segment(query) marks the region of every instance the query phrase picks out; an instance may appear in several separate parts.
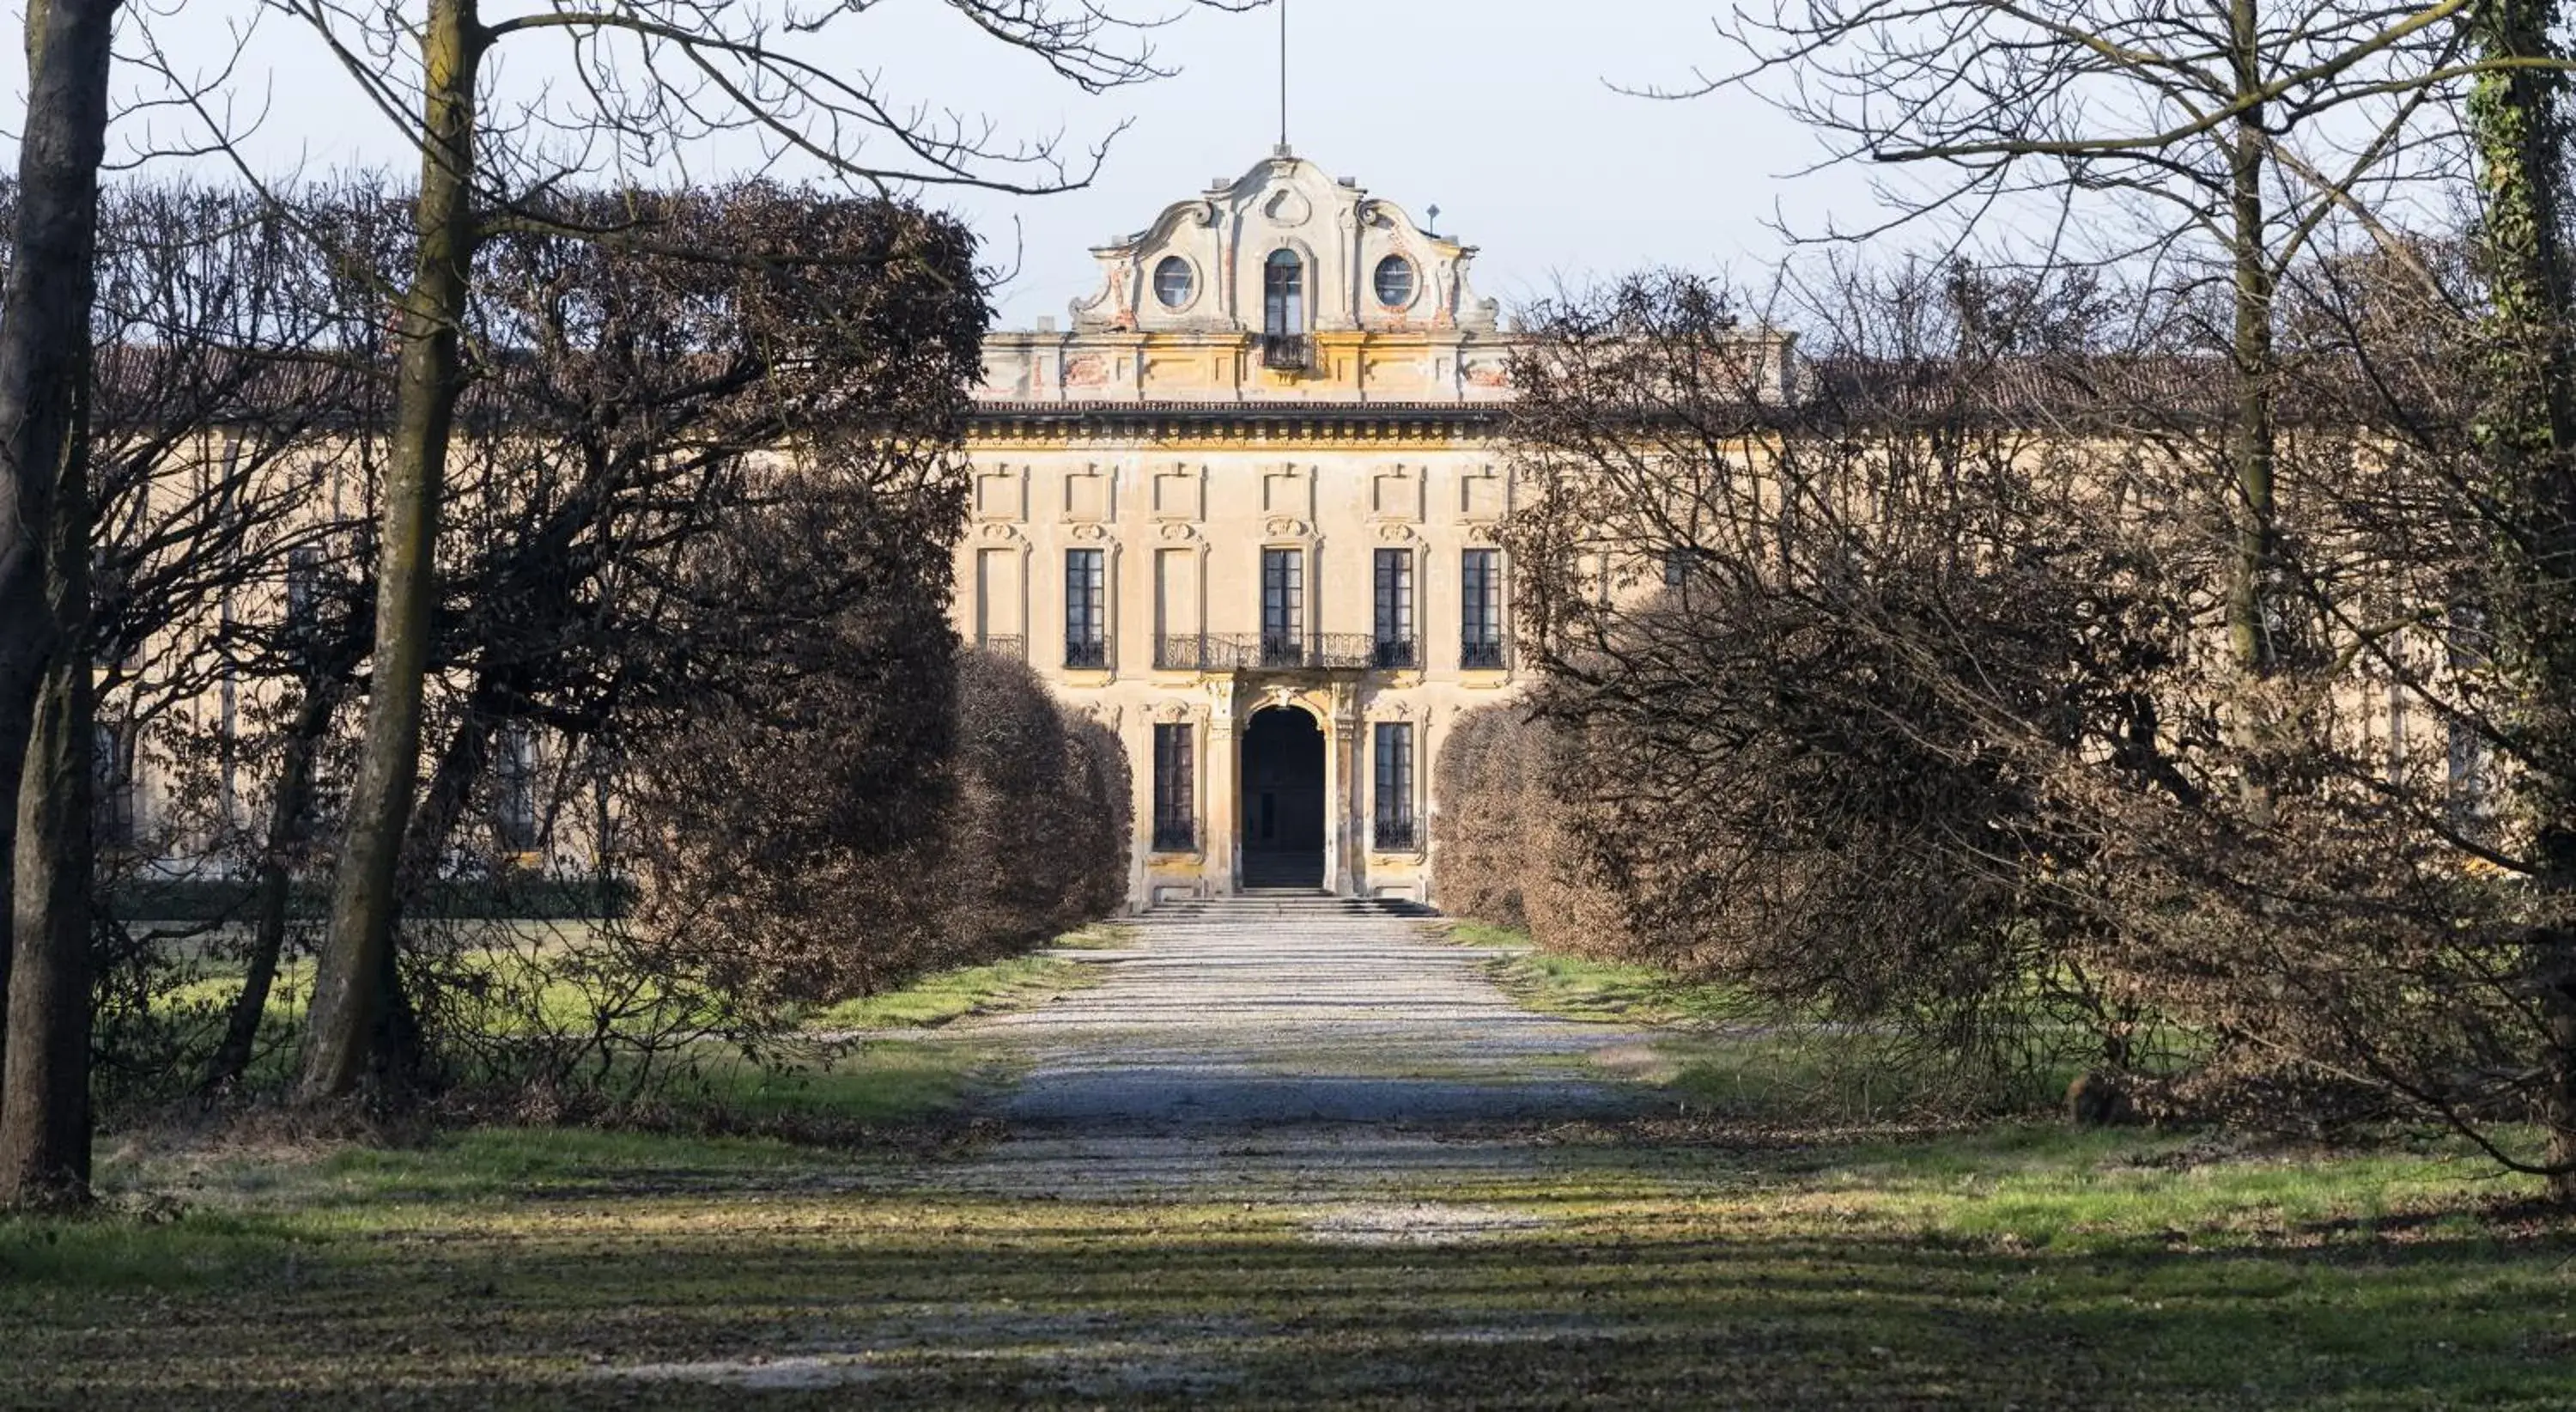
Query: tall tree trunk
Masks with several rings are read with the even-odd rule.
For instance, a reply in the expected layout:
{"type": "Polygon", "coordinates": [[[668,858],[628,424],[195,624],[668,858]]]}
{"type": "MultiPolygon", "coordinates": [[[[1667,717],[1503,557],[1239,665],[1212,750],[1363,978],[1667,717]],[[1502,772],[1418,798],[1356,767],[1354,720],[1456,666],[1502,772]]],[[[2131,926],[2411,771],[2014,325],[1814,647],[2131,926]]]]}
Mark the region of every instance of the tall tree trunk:
{"type": "MultiPolygon", "coordinates": [[[[0,1083],[0,1205],[77,1205],[89,1196],[91,1128],[88,1090],[91,1029],[90,922],[92,668],[79,636],[67,636],[42,684],[18,791],[14,936],[17,954],[10,1000],[12,1038],[0,1083]]],[[[71,541],[51,577],[57,613],[76,621],[87,590],[87,516],[69,513],[79,488],[51,507],[59,538],[71,541]]]]}
{"type": "Polygon", "coordinates": [[[385,999],[381,979],[391,973],[398,900],[397,874],[417,778],[435,575],[436,524],[451,423],[460,383],[459,331],[466,309],[475,233],[471,186],[475,87],[484,38],[472,0],[432,0],[421,42],[424,67],[424,158],[415,220],[419,244],[413,280],[404,301],[395,429],[383,500],[374,659],[365,730],[319,967],[301,1088],[307,1101],[352,1093],[366,1074],[385,999]]]}
{"type": "Polygon", "coordinates": [[[243,990],[229,1013],[226,1032],[208,1066],[202,1087],[209,1094],[218,1093],[240,1080],[254,1056],[258,1033],[281,961],[293,875],[289,862],[312,808],[319,742],[342,693],[334,680],[318,679],[310,682],[289,731],[265,830],[264,845],[253,901],[253,935],[243,990]]]}
{"type": "MultiPolygon", "coordinates": [[[[2531,937],[2529,963],[2547,1029],[2541,1114],[2550,1136],[2551,1194],[2562,1203],[2576,1202],[2576,464],[2576,357],[2571,357],[2570,320],[2576,320],[2563,222],[2567,216],[2565,77],[2550,67],[2514,67],[2481,74],[2471,91],[2469,112],[2485,197],[2482,252],[2490,292],[2483,404],[2476,422],[2490,501],[2498,509],[2496,581],[2488,593],[2496,660],[2513,699],[2509,719],[2529,762],[2512,784],[2529,814],[2538,887],[2548,910],[2531,937]]],[[[2470,12],[2481,60],[2556,59],[2557,0],[2497,0],[2470,12]]]]}
{"type": "MultiPolygon", "coordinates": [[[[2274,286],[2265,229],[2266,203],[2262,185],[2267,147],[2262,105],[2256,104],[2237,115],[2231,135],[2232,355],[2235,398],[2229,438],[2229,462],[2234,478],[2235,530],[2227,606],[2229,641],[2244,697],[2240,704],[2240,743],[2262,758],[2265,704],[2255,686],[2272,675],[2278,662],[2271,615],[2276,552],[2274,286]]],[[[2231,0],[2234,81],[2239,94],[2258,92],[2262,83],[2257,0],[2231,0]]],[[[2256,825],[2268,824],[2273,809],[2269,772],[2258,764],[2239,781],[2247,814],[2256,825]]]]}
{"type": "Polygon", "coordinates": [[[88,1178],[88,909],[89,667],[84,650],[88,560],[84,422],[97,222],[98,168],[102,157],[115,0],[31,0],[24,19],[30,85],[20,135],[19,201],[11,264],[0,306],[0,618],[0,803],[13,878],[7,890],[8,1018],[0,1064],[0,1203],[85,1198],[88,1178]]]}

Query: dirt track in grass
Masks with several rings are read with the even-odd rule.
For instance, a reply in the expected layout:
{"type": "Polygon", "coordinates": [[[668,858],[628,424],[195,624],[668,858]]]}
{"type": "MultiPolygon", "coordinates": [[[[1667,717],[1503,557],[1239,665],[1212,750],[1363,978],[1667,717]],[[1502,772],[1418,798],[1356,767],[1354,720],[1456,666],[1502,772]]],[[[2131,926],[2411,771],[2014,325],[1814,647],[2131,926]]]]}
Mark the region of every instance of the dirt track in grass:
{"type": "Polygon", "coordinates": [[[920,1041],[1009,1058],[1018,1082],[983,1094],[968,1140],[849,1149],[539,1129],[457,1133],[421,1150],[207,1151],[118,1160],[118,1182],[157,1215],[69,1225],[0,1222],[0,1406],[484,1407],[2041,1408],[2552,1408],[2576,1405],[2576,1235],[2499,1209],[2509,1195],[2450,1152],[2197,1154],[2192,1137],[2004,1128],[1942,1137],[1750,1129],[1669,1114],[1667,1096],[1591,1061],[1641,1043],[1632,1030],[1524,1014],[1489,984],[1480,953],[1398,918],[1254,905],[1146,921],[1120,950],[1088,952],[1102,981],[1033,1011],[959,1021],[920,1041]]]}

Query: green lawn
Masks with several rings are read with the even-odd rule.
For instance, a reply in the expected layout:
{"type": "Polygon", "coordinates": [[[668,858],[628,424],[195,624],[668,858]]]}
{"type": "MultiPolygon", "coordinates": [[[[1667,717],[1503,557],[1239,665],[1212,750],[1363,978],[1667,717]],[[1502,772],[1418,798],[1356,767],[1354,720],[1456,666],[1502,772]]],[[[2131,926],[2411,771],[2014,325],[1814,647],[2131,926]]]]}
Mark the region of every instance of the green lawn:
{"type": "Polygon", "coordinates": [[[1939,1138],[1731,1145],[1719,1132],[1668,1128],[1496,1146],[1490,1165],[1387,1178],[1359,1195],[1248,1199],[1216,1177],[1153,1197],[990,1190],[976,1149],[847,1149],[561,1131],[479,1131],[397,1151],[312,1145],[127,1154],[108,1167],[126,1214],[88,1223],[0,1223],[0,1401],[29,1405],[778,1406],[1181,1406],[1217,1398],[1271,1406],[2555,1408],[2576,1403],[2576,1234],[2513,1209],[2522,1192],[2447,1150],[2197,1156],[2184,1138],[2011,1129],[1939,1138]],[[1468,1214],[1420,1242],[1349,1237],[1351,1210],[1468,1214]]]}
{"type": "MultiPolygon", "coordinates": [[[[2012,1124],[1935,1131],[1817,1086],[1817,1061],[1684,987],[1611,969],[1517,957],[1528,995],[1693,1021],[1633,1045],[1692,1109],[1630,1123],[1289,1139],[1243,1134],[1178,1152],[1149,1138],[1062,1151],[942,1117],[1020,1060],[974,1034],[928,1029],[778,1066],[709,1066],[716,1109],[800,1140],[506,1127],[450,1132],[414,1146],[367,1146],[259,1127],[126,1134],[103,1149],[104,1214],[83,1221],[0,1219],[0,1406],[811,1407],[1485,1407],[2532,1409],[2576,1407],[2576,1223],[2529,1207],[2535,1190],[2446,1141],[2396,1139],[2365,1149],[2263,1147],[2190,1134],[2012,1124]]],[[[1027,1001],[1062,978],[1009,964],[930,979],[868,1014],[934,1016],[1027,1001]]]]}
{"type": "Polygon", "coordinates": [[[1454,940],[1508,950],[1487,965],[1497,984],[1526,1008],[1582,1019],[1617,1021],[1656,1026],[1700,1026],[1761,1020],[1770,1016],[1758,1003],[1727,986],[1684,980],[1650,967],[1593,960],[1530,948],[1526,935],[1516,931],[1466,922],[1451,929],[1454,940]]]}
{"type": "Polygon", "coordinates": [[[1057,955],[1037,954],[1009,958],[989,964],[952,969],[920,978],[899,990],[849,1000],[817,1011],[806,1019],[807,1027],[820,1030],[873,1030],[941,1025],[964,1016],[1025,1008],[1098,982],[1097,966],[1057,955]]]}

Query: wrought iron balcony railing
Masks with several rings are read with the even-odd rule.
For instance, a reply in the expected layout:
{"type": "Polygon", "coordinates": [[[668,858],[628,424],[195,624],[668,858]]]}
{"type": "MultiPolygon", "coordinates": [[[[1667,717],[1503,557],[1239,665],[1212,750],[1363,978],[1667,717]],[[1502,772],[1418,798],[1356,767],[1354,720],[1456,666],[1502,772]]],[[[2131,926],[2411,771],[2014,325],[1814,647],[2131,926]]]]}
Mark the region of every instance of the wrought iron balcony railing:
{"type": "Polygon", "coordinates": [[[1164,670],[1224,672],[1301,671],[1363,671],[1376,667],[1375,640],[1368,634],[1205,634],[1164,635],[1156,639],[1155,666],[1164,670]]]}
{"type": "Polygon", "coordinates": [[[1088,640],[1069,638],[1066,643],[1065,656],[1065,666],[1069,668],[1086,669],[1105,668],[1108,664],[1108,646],[1105,640],[1088,640]]]}
{"type": "Polygon", "coordinates": [[[1302,371],[1314,367],[1314,345],[1311,336],[1300,334],[1264,334],[1261,344],[1262,365],[1271,370],[1302,371]]]}
{"type": "Polygon", "coordinates": [[[1410,851],[1419,847],[1419,834],[1417,822],[1412,818],[1392,819],[1379,818],[1372,823],[1372,846],[1379,851],[1410,851]]]}
{"type": "Polygon", "coordinates": [[[1500,670],[1506,665],[1504,644],[1499,641],[1471,641],[1461,643],[1461,668],[1468,670],[1500,670]]]}
{"type": "Polygon", "coordinates": [[[1189,820],[1157,821],[1153,833],[1153,849],[1158,852],[1192,852],[1197,848],[1194,820],[1189,820]]]}
{"type": "Polygon", "coordinates": [[[1417,644],[1409,639],[1395,639],[1379,638],[1374,643],[1373,664],[1377,668],[1395,670],[1415,668],[1418,664],[1417,644]]]}

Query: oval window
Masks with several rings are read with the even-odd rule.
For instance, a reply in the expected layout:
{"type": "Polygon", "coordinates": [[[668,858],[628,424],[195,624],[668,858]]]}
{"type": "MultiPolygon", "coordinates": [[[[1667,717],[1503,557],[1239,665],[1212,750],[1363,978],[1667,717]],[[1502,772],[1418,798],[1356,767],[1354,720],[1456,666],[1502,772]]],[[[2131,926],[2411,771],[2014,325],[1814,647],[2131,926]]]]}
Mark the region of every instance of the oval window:
{"type": "Polygon", "coordinates": [[[1389,308],[1403,308],[1411,303],[1415,290],[1415,272],[1411,262],[1401,255],[1389,255],[1376,266],[1374,281],[1375,293],[1380,303],[1389,308]]]}
{"type": "Polygon", "coordinates": [[[1157,299],[1167,308],[1178,309],[1190,303],[1194,291],[1194,272],[1186,260],[1177,256],[1167,256],[1155,267],[1154,288],[1157,299]]]}

